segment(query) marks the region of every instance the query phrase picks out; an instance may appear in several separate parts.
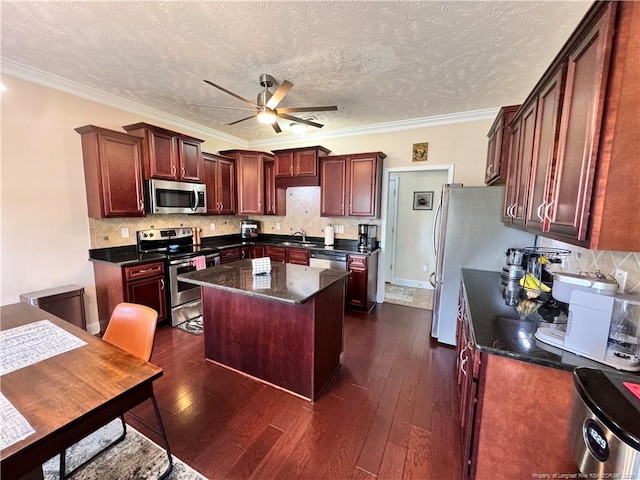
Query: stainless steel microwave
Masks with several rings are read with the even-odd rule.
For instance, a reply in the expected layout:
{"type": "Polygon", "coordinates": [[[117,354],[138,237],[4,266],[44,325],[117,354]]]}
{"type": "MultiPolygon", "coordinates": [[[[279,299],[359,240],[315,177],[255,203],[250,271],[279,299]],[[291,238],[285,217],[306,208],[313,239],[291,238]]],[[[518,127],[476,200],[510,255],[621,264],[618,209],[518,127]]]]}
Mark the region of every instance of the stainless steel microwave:
{"type": "Polygon", "coordinates": [[[147,209],[147,213],[156,214],[185,214],[206,213],[206,185],[202,184],[161,180],[153,179],[147,181],[145,192],[147,209]]]}

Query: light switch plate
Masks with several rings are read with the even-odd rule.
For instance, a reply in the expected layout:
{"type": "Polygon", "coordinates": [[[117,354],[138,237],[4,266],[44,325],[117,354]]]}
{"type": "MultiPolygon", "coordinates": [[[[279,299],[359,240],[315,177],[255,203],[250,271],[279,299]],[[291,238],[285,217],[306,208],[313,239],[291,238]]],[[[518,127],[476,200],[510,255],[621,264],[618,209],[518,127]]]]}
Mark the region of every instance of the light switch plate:
{"type": "Polygon", "coordinates": [[[122,238],[128,238],[129,236],[129,229],[127,227],[123,227],[122,229],[121,227],[121,234],[122,238]]]}

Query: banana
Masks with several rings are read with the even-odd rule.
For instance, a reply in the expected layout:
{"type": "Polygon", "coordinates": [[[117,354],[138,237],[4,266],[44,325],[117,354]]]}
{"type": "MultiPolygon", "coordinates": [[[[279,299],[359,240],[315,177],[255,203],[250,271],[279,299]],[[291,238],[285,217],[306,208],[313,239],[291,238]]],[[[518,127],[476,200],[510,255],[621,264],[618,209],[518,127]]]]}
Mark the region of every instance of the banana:
{"type": "Polygon", "coordinates": [[[527,299],[523,299],[517,304],[516,309],[519,314],[526,317],[536,312],[539,306],[537,302],[527,299]]]}
{"type": "Polygon", "coordinates": [[[543,283],[537,278],[533,274],[528,273],[520,279],[519,284],[526,289],[531,290],[546,292],[550,292],[552,290],[547,285],[543,283]]]}

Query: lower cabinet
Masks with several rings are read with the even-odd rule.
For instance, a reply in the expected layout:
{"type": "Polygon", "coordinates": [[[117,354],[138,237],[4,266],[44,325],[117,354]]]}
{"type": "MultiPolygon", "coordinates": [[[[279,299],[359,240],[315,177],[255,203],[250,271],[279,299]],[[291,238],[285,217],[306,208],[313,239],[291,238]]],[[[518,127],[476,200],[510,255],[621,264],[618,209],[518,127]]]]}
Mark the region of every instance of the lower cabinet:
{"type": "Polygon", "coordinates": [[[349,273],[347,281],[347,288],[346,299],[347,307],[368,312],[372,310],[376,303],[377,287],[378,252],[375,252],[370,255],[350,254],[347,259],[347,269],[349,273]]]}
{"type": "Polygon", "coordinates": [[[234,262],[242,259],[251,258],[255,258],[251,256],[251,246],[244,246],[242,247],[237,247],[226,249],[220,251],[220,263],[223,264],[234,262]]]}
{"type": "Polygon", "coordinates": [[[569,422],[573,384],[571,372],[535,364],[476,350],[471,318],[465,292],[462,285],[458,313],[457,340],[458,355],[456,372],[460,394],[460,416],[462,447],[462,479],[502,479],[531,478],[534,473],[578,473],[568,442],[569,422]]]}
{"type": "Polygon", "coordinates": [[[158,323],[167,319],[167,301],[164,262],[155,262],[123,267],[113,264],[101,262],[94,262],[94,273],[96,281],[96,291],[100,328],[103,332],[109,321],[112,311],[118,303],[125,302],[135,303],[149,306],[158,312],[158,323]]]}
{"type": "Polygon", "coordinates": [[[303,248],[287,248],[269,245],[264,247],[264,254],[274,262],[287,263],[302,265],[309,265],[309,251],[303,248]]]}

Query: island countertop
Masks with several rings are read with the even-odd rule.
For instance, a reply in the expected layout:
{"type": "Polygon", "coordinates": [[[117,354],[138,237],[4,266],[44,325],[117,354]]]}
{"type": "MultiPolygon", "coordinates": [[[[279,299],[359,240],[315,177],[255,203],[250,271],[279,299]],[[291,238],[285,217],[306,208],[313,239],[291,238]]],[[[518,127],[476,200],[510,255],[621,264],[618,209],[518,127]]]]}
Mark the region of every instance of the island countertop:
{"type": "Polygon", "coordinates": [[[343,271],[276,262],[271,261],[271,273],[266,275],[253,275],[252,260],[246,259],[231,263],[185,273],[178,276],[179,281],[217,289],[229,291],[291,304],[303,304],[334,283],[346,277],[348,273],[343,271]]]}

